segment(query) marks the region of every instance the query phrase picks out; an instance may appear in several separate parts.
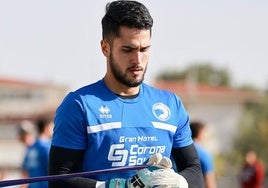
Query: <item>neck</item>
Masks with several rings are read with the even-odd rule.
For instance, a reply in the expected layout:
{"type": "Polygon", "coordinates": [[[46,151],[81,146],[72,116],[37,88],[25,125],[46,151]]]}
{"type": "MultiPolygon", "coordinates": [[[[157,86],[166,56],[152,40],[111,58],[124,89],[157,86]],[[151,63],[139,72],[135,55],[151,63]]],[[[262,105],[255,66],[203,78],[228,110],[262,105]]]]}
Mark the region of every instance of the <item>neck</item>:
{"type": "Polygon", "coordinates": [[[46,140],[50,140],[52,138],[46,134],[40,134],[39,138],[46,140]]]}
{"type": "Polygon", "coordinates": [[[199,143],[197,144],[202,144],[202,140],[201,140],[197,138],[193,140],[195,141],[193,142],[199,143]]]}
{"type": "Polygon", "coordinates": [[[123,84],[117,81],[116,79],[112,78],[111,78],[107,75],[105,75],[104,80],[105,83],[108,88],[114,93],[119,96],[124,97],[133,96],[138,95],[140,87],[141,86],[134,87],[130,87],[123,84]]]}

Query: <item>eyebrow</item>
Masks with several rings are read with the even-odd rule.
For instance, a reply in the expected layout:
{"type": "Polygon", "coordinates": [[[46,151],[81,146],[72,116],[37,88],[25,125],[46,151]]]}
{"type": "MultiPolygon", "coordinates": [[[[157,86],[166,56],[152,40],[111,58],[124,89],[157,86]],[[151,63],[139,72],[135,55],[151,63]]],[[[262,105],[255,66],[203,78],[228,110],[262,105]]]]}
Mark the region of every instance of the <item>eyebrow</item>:
{"type": "MultiPolygon", "coordinates": [[[[122,48],[123,48],[131,50],[136,50],[140,48],[138,47],[124,46],[123,44],[122,48]]],[[[148,46],[143,47],[140,49],[145,49],[150,47],[152,45],[148,45],[148,46]]]]}

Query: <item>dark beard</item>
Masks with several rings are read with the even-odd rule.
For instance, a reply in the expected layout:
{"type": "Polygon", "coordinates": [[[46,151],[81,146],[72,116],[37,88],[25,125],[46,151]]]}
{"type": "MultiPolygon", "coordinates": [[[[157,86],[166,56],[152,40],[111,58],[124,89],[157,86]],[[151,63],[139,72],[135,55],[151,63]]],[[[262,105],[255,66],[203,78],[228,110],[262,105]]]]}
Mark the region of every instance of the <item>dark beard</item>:
{"type": "Polygon", "coordinates": [[[140,80],[130,79],[127,77],[127,75],[120,71],[120,70],[114,62],[114,59],[112,54],[111,53],[109,61],[112,73],[116,79],[116,80],[125,85],[129,87],[136,87],[140,85],[143,81],[144,79],[144,75],[146,71],[147,68],[146,67],[143,75],[141,79],[140,80]]]}

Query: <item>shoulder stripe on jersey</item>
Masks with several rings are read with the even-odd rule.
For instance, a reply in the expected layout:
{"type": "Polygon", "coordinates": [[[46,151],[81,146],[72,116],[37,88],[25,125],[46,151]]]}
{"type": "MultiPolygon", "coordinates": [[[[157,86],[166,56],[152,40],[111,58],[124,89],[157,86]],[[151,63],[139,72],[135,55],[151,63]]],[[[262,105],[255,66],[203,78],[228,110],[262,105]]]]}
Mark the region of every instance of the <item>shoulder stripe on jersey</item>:
{"type": "Polygon", "coordinates": [[[89,126],[87,128],[87,132],[88,134],[95,133],[111,129],[114,129],[121,128],[121,122],[112,122],[114,123],[99,124],[101,125],[89,126]]]}
{"type": "Polygon", "coordinates": [[[177,128],[176,126],[164,123],[158,122],[152,122],[153,126],[156,128],[170,131],[174,133],[176,132],[177,128]]]}

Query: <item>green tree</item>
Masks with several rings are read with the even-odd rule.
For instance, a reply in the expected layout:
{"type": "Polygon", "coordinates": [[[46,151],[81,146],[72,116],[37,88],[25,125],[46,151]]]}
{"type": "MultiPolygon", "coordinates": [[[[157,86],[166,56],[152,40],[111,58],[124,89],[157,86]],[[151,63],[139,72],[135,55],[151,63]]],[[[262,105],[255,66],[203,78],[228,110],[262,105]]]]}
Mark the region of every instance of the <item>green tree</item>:
{"type": "Polygon", "coordinates": [[[242,131],[238,134],[237,138],[234,143],[234,148],[236,152],[244,154],[247,149],[255,149],[259,156],[265,160],[267,160],[268,158],[268,150],[264,148],[268,148],[268,144],[267,140],[268,136],[268,94],[264,94],[266,95],[259,102],[251,103],[247,103],[245,108],[246,110],[240,125],[242,131]]]}
{"type": "Polygon", "coordinates": [[[162,72],[157,76],[157,80],[185,80],[190,79],[199,83],[217,86],[229,86],[230,84],[230,77],[229,73],[227,69],[220,69],[215,67],[210,64],[212,63],[202,62],[196,62],[191,65],[184,70],[181,71],[177,70],[166,70],[162,72]]]}
{"type": "Polygon", "coordinates": [[[250,149],[255,150],[259,157],[263,161],[266,166],[266,171],[268,171],[268,144],[267,140],[268,136],[268,92],[257,102],[248,102],[245,106],[243,115],[239,127],[239,131],[233,145],[233,150],[228,153],[221,156],[222,162],[224,158],[225,163],[221,166],[229,166],[229,169],[224,168],[225,172],[220,172],[223,174],[230,174],[230,168],[233,168],[231,173],[237,174],[240,169],[242,164],[243,164],[244,158],[246,151],[250,149]]]}

